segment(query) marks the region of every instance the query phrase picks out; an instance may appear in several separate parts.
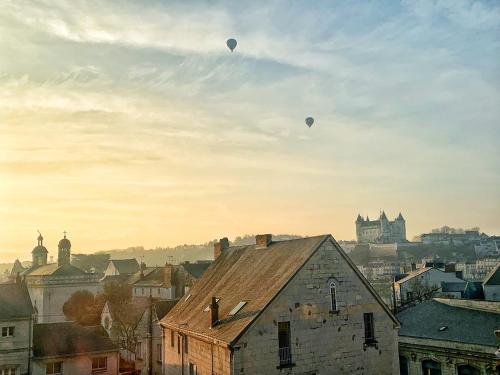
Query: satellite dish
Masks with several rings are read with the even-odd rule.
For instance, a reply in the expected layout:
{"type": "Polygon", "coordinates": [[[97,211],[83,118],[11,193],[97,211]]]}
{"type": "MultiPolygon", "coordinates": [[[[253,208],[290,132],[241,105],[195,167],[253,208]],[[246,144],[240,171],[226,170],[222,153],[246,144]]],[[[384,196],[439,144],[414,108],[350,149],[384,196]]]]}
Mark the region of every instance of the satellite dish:
{"type": "Polygon", "coordinates": [[[237,41],[235,39],[231,38],[229,39],[228,39],[226,43],[228,48],[233,52],[233,51],[236,47],[237,45],[237,41]]]}
{"type": "Polygon", "coordinates": [[[314,118],[311,117],[307,117],[305,120],[306,125],[310,128],[313,124],[314,122],[314,118]]]}

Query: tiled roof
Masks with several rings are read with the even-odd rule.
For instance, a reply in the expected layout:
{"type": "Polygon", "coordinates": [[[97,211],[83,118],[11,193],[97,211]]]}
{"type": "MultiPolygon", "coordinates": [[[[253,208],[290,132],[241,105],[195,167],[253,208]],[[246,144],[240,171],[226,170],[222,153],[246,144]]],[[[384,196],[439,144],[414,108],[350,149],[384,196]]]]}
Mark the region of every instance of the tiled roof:
{"type": "Polygon", "coordinates": [[[143,270],[143,277],[141,277],[140,272],[136,273],[129,279],[129,283],[138,286],[144,285],[145,286],[162,286],[164,279],[164,268],[159,268],[154,267],[143,270]]]}
{"type": "Polygon", "coordinates": [[[141,276],[141,271],[138,271],[131,275],[127,281],[128,284],[134,284],[139,281],[143,278],[146,277],[157,270],[157,268],[155,267],[148,267],[142,271],[142,275],[141,276]]]}
{"type": "Polygon", "coordinates": [[[24,283],[10,283],[8,284],[0,284],[0,320],[5,320],[21,318],[29,318],[34,311],[28,291],[24,283]]]}
{"type": "Polygon", "coordinates": [[[500,285],[500,262],[498,262],[498,264],[493,269],[486,277],[484,281],[484,285],[500,285]]]}
{"type": "Polygon", "coordinates": [[[133,259],[121,259],[111,260],[109,261],[113,264],[120,274],[131,274],[136,272],[139,271],[140,267],[136,259],[132,258],[133,259]]]}
{"type": "Polygon", "coordinates": [[[500,313],[481,311],[468,308],[463,308],[442,303],[435,300],[429,300],[421,303],[415,306],[401,312],[397,316],[401,323],[399,334],[401,336],[458,342],[496,347],[497,343],[494,331],[500,327],[500,313]]]}
{"type": "MultiPolygon", "coordinates": [[[[233,343],[246,328],[286,285],[311,256],[325,241],[330,240],[334,241],[330,234],[321,236],[274,242],[266,248],[259,248],[254,245],[231,247],[223,252],[196,283],[188,295],[183,297],[179,302],[162,320],[162,324],[196,334],[208,337],[229,344],[233,343]],[[219,298],[219,325],[209,328],[209,313],[204,311],[212,296],[219,298]],[[229,312],[242,301],[246,302],[243,308],[234,316],[228,316],[229,312]]],[[[359,273],[354,265],[348,260],[349,264],[365,283],[365,279],[359,273]]],[[[391,316],[397,325],[397,319],[387,310],[391,316]]],[[[339,247],[335,248],[348,259],[339,247]]],[[[376,296],[376,294],[366,281],[367,286],[376,296]]]]}
{"type": "Polygon", "coordinates": [[[72,322],[57,323],[35,324],[33,328],[33,350],[35,358],[57,356],[75,355],[80,354],[106,351],[111,352],[118,351],[117,347],[110,339],[102,326],[82,326],[72,322]]]}

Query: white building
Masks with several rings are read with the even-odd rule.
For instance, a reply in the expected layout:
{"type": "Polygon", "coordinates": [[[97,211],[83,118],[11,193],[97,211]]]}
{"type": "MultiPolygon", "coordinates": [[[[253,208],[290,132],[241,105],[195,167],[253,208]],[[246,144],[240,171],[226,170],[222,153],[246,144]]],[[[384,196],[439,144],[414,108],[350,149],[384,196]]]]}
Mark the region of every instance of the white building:
{"type": "Polygon", "coordinates": [[[456,277],[456,271],[448,272],[432,267],[424,267],[411,272],[405,277],[395,282],[394,283],[394,290],[397,304],[403,304],[414,300],[431,291],[438,293],[442,291],[442,283],[464,283],[463,279],[456,277]]]}
{"type": "Polygon", "coordinates": [[[22,276],[26,282],[28,289],[37,318],[37,323],[60,322],[66,320],[63,311],[63,305],[71,296],[75,292],[81,290],[87,290],[95,294],[101,291],[101,287],[99,281],[101,275],[86,273],[78,268],[70,264],[71,250],[71,244],[65,234],[58,246],[58,262],[47,264],[47,257],[48,251],[43,245],[43,238],[40,233],[38,240],[38,245],[33,249],[32,254],[33,258],[32,267],[22,273],[22,276]]]}

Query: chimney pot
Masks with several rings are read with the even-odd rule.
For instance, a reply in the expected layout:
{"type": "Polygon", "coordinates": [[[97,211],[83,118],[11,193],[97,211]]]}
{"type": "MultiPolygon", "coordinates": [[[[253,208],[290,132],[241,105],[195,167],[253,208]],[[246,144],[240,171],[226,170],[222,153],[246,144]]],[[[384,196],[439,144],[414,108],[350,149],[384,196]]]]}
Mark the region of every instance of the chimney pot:
{"type": "Polygon", "coordinates": [[[229,241],[227,237],[225,237],[214,243],[214,260],[218,258],[222,253],[223,251],[228,249],[229,247],[229,241]]]}
{"type": "Polygon", "coordinates": [[[270,234],[264,234],[260,235],[256,235],[256,248],[260,249],[262,248],[266,248],[271,244],[272,240],[272,235],[270,234]]]}

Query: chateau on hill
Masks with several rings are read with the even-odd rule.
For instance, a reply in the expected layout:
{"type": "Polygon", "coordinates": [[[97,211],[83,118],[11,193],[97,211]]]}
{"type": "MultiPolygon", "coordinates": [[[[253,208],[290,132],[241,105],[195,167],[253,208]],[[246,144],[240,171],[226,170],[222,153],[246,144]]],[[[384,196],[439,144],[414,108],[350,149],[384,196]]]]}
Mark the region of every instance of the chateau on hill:
{"type": "Polygon", "coordinates": [[[356,234],[358,243],[379,243],[383,244],[388,243],[395,243],[406,242],[406,229],[405,220],[400,212],[398,216],[394,221],[389,221],[384,211],[380,215],[379,219],[375,220],[370,220],[367,216],[366,220],[359,214],[356,221],[356,234]]]}

